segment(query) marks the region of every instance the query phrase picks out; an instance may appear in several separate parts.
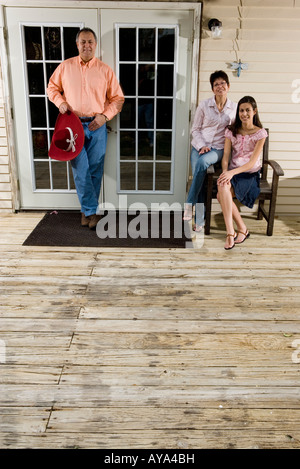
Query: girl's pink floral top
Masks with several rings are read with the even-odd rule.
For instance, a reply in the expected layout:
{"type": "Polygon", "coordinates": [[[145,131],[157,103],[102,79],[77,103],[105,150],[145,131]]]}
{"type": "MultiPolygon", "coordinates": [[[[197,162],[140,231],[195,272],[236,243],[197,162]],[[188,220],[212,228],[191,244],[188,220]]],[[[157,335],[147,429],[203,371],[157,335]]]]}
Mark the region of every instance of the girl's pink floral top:
{"type": "MultiPolygon", "coordinates": [[[[260,140],[267,137],[267,131],[263,128],[252,134],[244,136],[240,134],[236,134],[236,136],[233,136],[232,132],[228,129],[225,130],[225,138],[230,138],[232,146],[232,151],[231,158],[229,166],[229,170],[236,168],[248,163],[254,150],[256,143],[260,140]]],[[[246,172],[256,172],[260,170],[261,166],[261,154],[255,164],[253,168],[246,172]]]]}

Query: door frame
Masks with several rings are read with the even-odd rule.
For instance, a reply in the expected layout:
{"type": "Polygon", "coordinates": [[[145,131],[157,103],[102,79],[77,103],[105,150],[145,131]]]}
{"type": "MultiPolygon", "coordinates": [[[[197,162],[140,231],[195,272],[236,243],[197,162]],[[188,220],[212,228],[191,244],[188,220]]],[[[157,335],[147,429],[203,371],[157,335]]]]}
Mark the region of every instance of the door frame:
{"type": "MultiPolygon", "coordinates": [[[[3,101],[7,135],[7,148],[11,179],[12,195],[13,206],[11,211],[17,211],[21,209],[21,203],[19,185],[18,163],[17,159],[14,126],[12,102],[12,83],[10,78],[9,59],[7,47],[7,35],[5,13],[6,8],[17,7],[29,8],[33,7],[46,8],[62,8],[79,9],[83,7],[82,2],[70,0],[57,0],[51,1],[47,0],[39,2],[23,0],[0,3],[0,54],[2,77],[3,101]]],[[[190,119],[189,126],[191,125],[198,102],[199,67],[200,61],[200,39],[202,8],[202,2],[197,3],[185,2],[172,2],[172,9],[193,11],[193,36],[192,65],[190,95],[190,119]]],[[[99,17],[102,9],[135,9],[139,11],[146,9],[166,10],[170,9],[170,2],[134,2],[86,1],[83,6],[87,9],[97,9],[99,17]]],[[[187,157],[187,179],[189,172],[189,160],[187,157]]],[[[101,37],[101,31],[97,31],[100,39],[101,37]]],[[[99,20],[99,29],[101,23],[99,20]]]]}

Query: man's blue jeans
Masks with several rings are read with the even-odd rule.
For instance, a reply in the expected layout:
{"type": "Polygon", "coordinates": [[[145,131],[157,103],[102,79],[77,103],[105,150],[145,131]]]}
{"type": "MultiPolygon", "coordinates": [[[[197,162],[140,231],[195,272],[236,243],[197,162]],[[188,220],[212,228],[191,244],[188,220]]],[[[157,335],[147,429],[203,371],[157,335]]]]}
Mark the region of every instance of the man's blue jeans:
{"type": "Polygon", "coordinates": [[[82,124],[84,129],[85,137],[85,142],[82,150],[77,157],[71,160],[72,169],[77,193],[81,206],[81,211],[87,216],[96,214],[97,210],[103,172],[105,155],[107,140],[107,131],[106,124],[94,131],[90,131],[88,127],[89,122],[83,122],[82,124]]]}
{"type": "Polygon", "coordinates": [[[199,152],[192,146],[191,155],[191,165],[193,178],[191,186],[188,195],[186,203],[189,204],[196,205],[195,214],[195,222],[197,225],[204,226],[204,208],[205,198],[204,183],[206,175],[207,168],[211,165],[221,161],[223,154],[223,149],[220,150],[212,148],[209,152],[199,155],[199,152]]]}

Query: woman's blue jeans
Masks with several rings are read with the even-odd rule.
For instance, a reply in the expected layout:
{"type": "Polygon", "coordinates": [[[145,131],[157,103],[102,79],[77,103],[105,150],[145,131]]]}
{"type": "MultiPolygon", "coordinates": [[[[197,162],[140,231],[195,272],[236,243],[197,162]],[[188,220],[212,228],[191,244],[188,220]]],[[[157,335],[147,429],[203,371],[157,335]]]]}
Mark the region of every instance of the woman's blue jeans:
{"type": "Polygon", "coordinates": [[[223,154],[223,149],[219,150],[213,148],[208,152],[201,154],[193,147],[192,148],[190,157],[191,159],[191,165],[193,178],[191,186],[188,194],[186,203],[189,204],[195,205],[195,223],[201,226],[205,225],[204,224],[204,212],[205,196],[204,183],[206,175],[207,168],[211,165],[221,161],[223,154]]]}
{"type": "Polygon", "coordinates": [[[71,161],[73,175],[77,193],[81,207],[81,211],[87,216],[94,215],[97,211],[104,165],[104,161],[107,141],[107,131],[106,124],[94,131],[90,131],[88,127],[89,122],[84,122],[82,123],[85,135],[85,140],[83,148],[79,155],[71,161]]]}

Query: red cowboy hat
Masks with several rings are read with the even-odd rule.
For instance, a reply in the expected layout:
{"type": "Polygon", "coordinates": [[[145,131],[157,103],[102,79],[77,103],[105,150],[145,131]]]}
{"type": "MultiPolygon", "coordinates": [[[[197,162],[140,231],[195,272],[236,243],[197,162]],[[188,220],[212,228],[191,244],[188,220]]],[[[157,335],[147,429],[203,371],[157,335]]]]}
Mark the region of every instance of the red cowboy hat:
{"type": "Polygon", "coordinates": [[[82,150],[84,142],[84,131],[80,119],[72,111],[68,111],[63,114],[59,113],[56,122],[48,155],[53,159],[63,161],[73,160],[82,150]]]}

